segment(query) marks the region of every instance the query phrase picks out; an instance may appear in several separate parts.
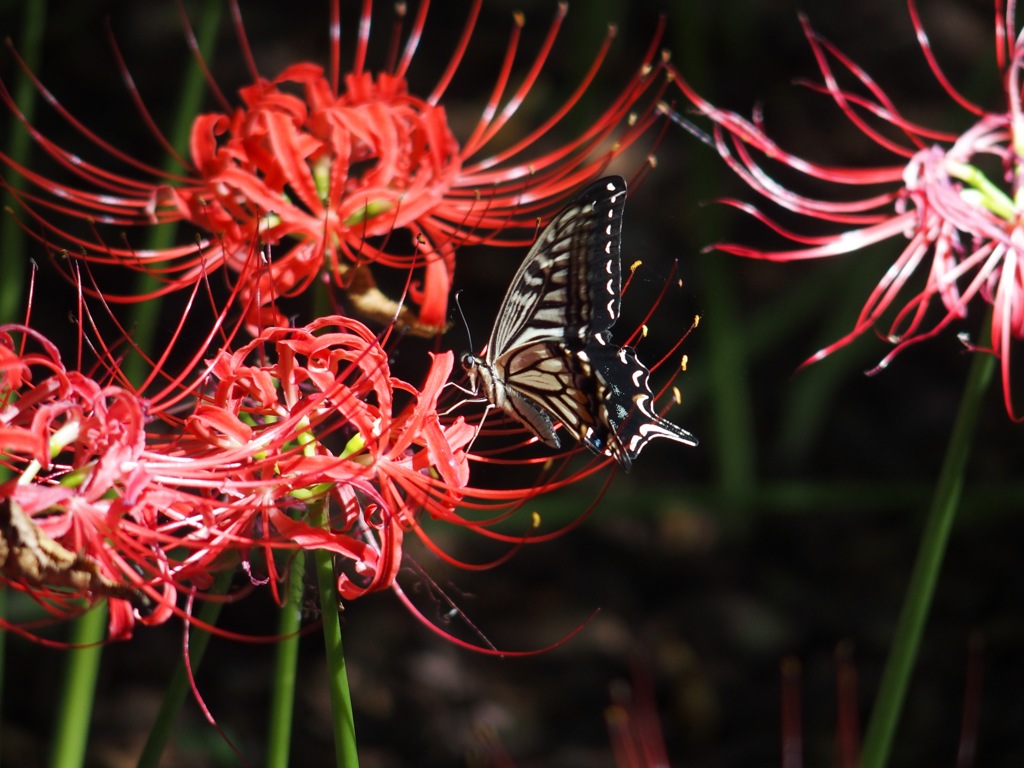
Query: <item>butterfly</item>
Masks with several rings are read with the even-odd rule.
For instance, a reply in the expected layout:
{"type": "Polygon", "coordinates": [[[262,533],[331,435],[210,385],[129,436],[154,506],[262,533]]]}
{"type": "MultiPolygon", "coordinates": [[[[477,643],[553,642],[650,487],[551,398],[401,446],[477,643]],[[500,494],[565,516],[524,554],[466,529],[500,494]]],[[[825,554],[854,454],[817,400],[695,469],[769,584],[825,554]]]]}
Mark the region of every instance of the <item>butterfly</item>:
{"type": "Polygon", "coordinates": [[[558,448],[562,444],[556,431],[557,424],[595,453],[612,457],[627,471],[649,441],[662,437],[695,447],[697,440],[691,433],[660,417],[654,409],[648,369],[631,348],[614,345],[609,331],[619,317],[621,281],[620,242],[626,191],[625,179],[611,175],[589,185],[545,227],[517,271],[502,302],[483,357],[466,353],[460,358],[474,392],[482,395],[490,404],[516,419],[548,446],[558,448]]]}

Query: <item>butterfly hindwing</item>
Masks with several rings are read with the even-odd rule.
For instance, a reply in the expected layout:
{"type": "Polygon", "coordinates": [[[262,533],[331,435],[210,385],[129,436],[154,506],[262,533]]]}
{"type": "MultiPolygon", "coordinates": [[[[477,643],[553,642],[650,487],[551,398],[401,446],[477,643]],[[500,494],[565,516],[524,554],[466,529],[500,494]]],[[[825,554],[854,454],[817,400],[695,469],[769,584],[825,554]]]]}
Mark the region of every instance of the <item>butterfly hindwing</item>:
{"type": "Polygon", "coordinates": [[[647,443],[656,438],[663,437],[694,446],[698,443],[692,434],[657,414],[653,406],[653,397],[649,383],[649,370],[637,357],[634,350],[628,347],[616,348],[610,345],[594,344],[589,349],[589,355],[597,380],[597,399],[600,404],[601,416],[598,421],[604,427],[596,437],[607,446],[602,450],[614,457],[627,471],[647,443]]]}
{"type": "MultiPolygon", "coordinates": [[[[536,417],[529,410],[539,412],[550,425],[552,419],[558,421],[578,440],[596,425],[597,382],[589,365],[580,353],[557,341],[541,341],[512,348],[494,363],[495,370],[503,372],[506,393],[515,406],[513,415],[524,423],[536,421],[536,417]]],[[[550,433],[544,429],[534,431],[552,447],[561,445],[552,427],[550,433]]]]}
{"type": "Polygon", "coordinates": [[[512,281],[500,308],[484,357],[463,355],[462,362],[473,384],[492,405],[513,416],[548,445],[558,448],[557,424],[595,453],[611,456],[627,470],[648,441],[660,436],[693,446],[697,441],[691,434],[659,416],[654,410],[648,370],[629,347],[620,348],[611,343],[609,331],[619,316],[621,284],[621,231],[626,192],[625,180],[613,175],[593,183],[552,219],[531,248],[512,281]]]}

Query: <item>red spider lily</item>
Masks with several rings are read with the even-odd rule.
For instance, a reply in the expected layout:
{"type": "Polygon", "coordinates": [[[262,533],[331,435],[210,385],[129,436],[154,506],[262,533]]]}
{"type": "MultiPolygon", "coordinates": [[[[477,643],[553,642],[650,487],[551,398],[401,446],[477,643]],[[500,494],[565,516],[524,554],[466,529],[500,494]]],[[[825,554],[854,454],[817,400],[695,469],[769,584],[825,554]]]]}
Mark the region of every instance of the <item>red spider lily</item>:
{"type": "MultiPolygon", "coordinates": [[[[452,370],[452,353],[435,355],[421,387],[401,380],[390,374],[386,351],[365,326],[353,319],[331,315],[302,328],[271,328],[237,351],[220,353],[210,370],[210,393],[184,423],[184,436],[173,438],[160,452],[184,464],[167,475],[193,475],[222,493],[227,486],[237,491],[237,524],[220,517],[218,527],[252,544],[263,543],[258,537],[246,538],[258,513],[268,514],[282,539],[274,539],[270,527],[261,534],[271,543],[290,540],[304,547],[326,546],[353,559],[359,553],[359,585],[344,576],[338,586],[343,598],[393,586],[405,531],[415,531],[431,550],[451,564],[472,567],[452,559],[431,542],[419,519],[425,512],[431,520],[462,526],[503,542],[521,545],[525,537],[490,530],[522,505],[528,499],[575,482],[599,470],[604,464],[592,460],[585,468],[567,473],[555,471],[520,487],[498,489],[470,485],[470,461],[531,468],[552,463],[551,458],[497,458],[510,449],[507,445],[488,455],[466,453],[477,431],[460,416],[452,418],[438,414],[438,400],[452,370]],[[329,492],[342,510],[329,533],[288,518],[278,510],[329,492]],[[484,520],[465,517],[464,509],[502,510],[484,520]]],[[[557,534],[530,538],[538,542],[557,534]]]]}
{"type": "Polygon", "coordinates": [[[111,637],[128,637],[137,614],[132,606],[147,600],[158,606],[144,621],[157,624],[176,612],[175,595],[209,587],[212,573],[262,547],[272,586],[276,590],[275,549],[325,548],[349,560],[357,577],[342,576],[338,591],[347,598],[391,586],[401,560],[402,538],[420,513],[456,521],[455,507],[469,478],[464,450],[474,431],[460,419],[442,426],[435,401],[452,368],[452,353],[435,356],[422,389],[392,377],[380,342],[360,323],[341,317],[327,317],[301,329],[270,329],[238,352],[222,351],[209,367],[208,392],[190,416],[179,422],[122,387],[102,386],[78,372],[67,372],[53,343],[20,325],[0,328],[0,392],[5,406],[0,414],[0,461],[16,478],[0,486],[0,566],[5,583],[28,592],[59,617],[73,615],[98,598],[111,597],[111,637]],[[329,494],[338,500],[342,512],[328,530],[312,527],[300,514],[307,501],[329,494]],[[23,351],[29,339],[42,347],[40,352],[23,351]],[[146,412],[162,418],[146,429],[146,412]]]}
{"type": "MultiPolygon", "coordinates": [[[[436,398],[452,367],[452,353],[435,356],[421,389],[390,375],[387,356],[376,337],[355,320],[331,315],[300,329],[270,328],[240,350],[221,352],[211,367],[209,393],[184,422],[184,431],[155,448],[149,468],[156,478],[204,489],[212,497],[208,507],[193,515],[209,516],[210,524],[233,548],[264,546],[268,567],[273,569],[272,549],[287,546],[328,549],[353,561],[360,580],[342,576],[338,591],[347,598],[390,586],[400,564],[404,531],[415,526],[415,517],[424,511],[434,517],[457,520],[454,511],[469,477],[464,447],[472,437],[472,429],[460,419],[443,427],[436,412],[436,398]],[[328,493],[338,502],[341,512],[326,531],[285,513],[328,493]],[[232,503],[219,505],[213,500],[227,497],[232,503]]],[[[197,547],[190,564],[194,568],[219,554],[197,547]]]]}
{"type": "MultiPolygon", "coordinates": [[[[272,590],[278,587],[274,552],[290,549],[325,549],[337,555],[343,569],[337,586],[341,598],[353,599],[371,591],[391,588],[427,626],[463,646],[486,651],[434,626],[406,596],[397,580],[406,532],[413,532],[431,552],[452,565],[480,570],[502,562],[524,544],[545,541],[567,530],[536,534],[532,520],[525,534],[496,530],[530,499],[600,470],[598,461],[575,473],[554,472],[519,488],[491,489],[470,485],[470,462],[484,459],[466,452],[476,430],[461,417],[452,418],[438,414],[438,400],[453,367],[451,352],[433,356],[423,383],[417,386],[393,376],[381,341],[356,319],[331,315],[301,328],[269,328],[243,347],[220,352],[210,366],[204,394],[192,414],[177,424],[165,413],[171,435],[160,444],[152,440],[146,466],[156,483],[191,489],[197,496],[187,508],[177,501],[159,514],[180,526],[178,547],[189,549],[174,574],[190,581],[232,552],[249,561],[251,552],[260,552],[272,590]],[[458,562],[431,539],[430,527],[456,525],[503,543],[507,552],[488,564],[458,562]],[[329,495],[335,507],[328,529],[319,527],[304,510],[329,495]],[[470,515],[480,508],[490,513],[484,520],[470,515]]],[[[538,461],[513,462],[531,470],[538,461]]],[[[171,534],[170,522],[160,531],[171,534]]]]}
{"type": "MultiPolygon", "coordinates": [[[[528,243],[538,216],[556,209],[572,191],[645,134],[658,117],[654,107],[666,84],[656,75],[660,26],[630,81],[583,133],[556,149],[541,148],[547,137],[576,107],[596,77],[615,33],[612,27],[584,77],[568,99],[534,129],[500,149],[494,148],[541,76],[568,7],[561,3],[544,41],[516,89],[510,89],[524,21],[517,14],[497,81],[474,128],[461,142],[455,137],[442,101],[466,59],[482,0],[473,0],[458,41],[435,88],[425,96],[410,94],[406,78],[426,26],[429,0],[420,3],[400,55],[396,52],[405,10],[396,19],[388,67],[374,76],[366,67],[372,17],[370,0],[363,3],[351,71],[340,72],[341,25],[338,0],[333,1],[330,29],[330,68],[303,61],[268,79],[258,73],[236,3],[232,3],[237,33],[253,82],[239,91],[241,104],[233,107],[210,80],[211,89],[221,102],[221,111],[195,117],[186,175],[168,175],[134,159],[89,131],[37,82],[37,86],[70,125],[107,154],[137,170],[143,178],[125,176],[75,156],[29,126],[36,144],[83,183],[79,188],[35,173],[0,155],[37,189],[20,197],[30,213],[51,236],[89,260],[155,273],[163,281],[157,295],[188,285],[221,265],[237,273],[244,298],[256,300],[248,316],[253,325],[287,324],[272,304],[277,297],[298,294],[320,276],[346,290],[349,300],[365,314],[385,321],[397,315],[415,331],[431,334],[444,325],[456,249],[465,242],[520,246],[528,243]],[[110,246],[98,233],[82,239],[48,218],[56,214],[122,228],[185,220],[208,235],[201,241],[159,251],[110,246]],[[366,264],[422,271],[422,283],[411,285],[410,297],[420,307],[416,318],[378,291],[366,264]],[[270,246],[266,262],[256,256],[251,245],[260,240],[270,246]]],[[[127,83],[148,125],[153,125],[122,64],[127,83]]],[[[20,114],[1,83],[0,99],[20,114]]]]}
{"type": "MultiPolygon", "coordinates": [[[[145,404],[133,392],[114,386],[104,387],[81,373],[65,370],[55,347],[42,336],[21,326],[3,326],[0,335],[0,464],[16,477],[0,486],[0,548],[4,584],[27,592],[56,615],[74,615],[87,607],[96,597],[110,596],[110,635],[115,638],[129,637],[134,619],[133,601],[141,601],[144,594],[160,600],[162,584],[148,589],[142,573],[162,567],[160,553],[145,547],[140,553],[126,543],[134,498],[144,491],[149,479],[140,460],[145,444],[145,404]],[[31,341],[42,348],[33,352],[23,351],[31,341]]],[[[149,620],[166,618],[166,611],[158,607],[149,620]]]]}
{"type": "Polygon", "coordinates": [[[895,346],[875,370],[885,367],[901,349],[938,334],[954,321],[966,316],[970,302],[978,296],[992,305],[991,346],[982,350],[1001,358],[1004,399],[1009,416],[1017,421],[1011,386],[1011,342],[1024,336],[1024,274],[1021,263],[1024,234],[1020,226],[1021,156],[1024,146],[1021,71],[1024,64],[1022,37],[1014,38],[1015,3],[996,3],[996,49],[1006,95],[1005,111],[989,112],[971,103],[954,89],[938,66],[914,2],[909,0],[910,15],[927,64],[946,93],[975,121],[959,135],[929,129],[906,119],[867,73],[801,20],[824,81],[811,87],[830,96],[846,117],[872,141],[897,159],[893,164],[867,168],[833,167],[812,163],[780,148],[766,135],[758,115],[751,121],[706,102],[672,69],[673,76],[687,98],[715,123],[715,146],[731,168],[756,191],[783,208],[837,226],[836,233],[823,236],[802,235],[784,228],[752,205],[734,200],[723,201],[754,216],[797,247],[770,252],[737,244],[720,244],[714,247],[735,254],[779,262],[841,255],[896,237],[907,241],[898,257],[872,291],[851,332],[808,359],[809,363],[820,359],[872,328],[882,326],[881,335],[895,346]],[[781,184],[751,150],[813,179],[846,187],[870,187],[860,199],[827,200],[800,195],[781,184]],[[988,179],[980,169],[996,158],[1010,187],[1007,192],[988,179]],[[853,79],[854,88],[840,86],[840,78],[853,79]],[[942,310],[938,319],[928,313],[937,304],[942,310]],[[889,309],[897,309],[892,320],[882,320],[889,309]]]}
{"type": "Polygon", "coordinates": [[[480,568],[456,561],[431,541],[421,518],[466,527],[516,548],[527,541],[545,541],[565,530],[534,536],[493,531],[532,496],[566,485],[600,469],[597,461],[575,473],[554,472],[522,488],[495,490],[471,487],[468,446],[476,431],[461,418],[440,417],[437,400],[452,370],[452,353],[435,355],[420,387],[392,376],[381,341],[357,320],[331,315],[302,328],[269,328],[238,350],[223,349],[209,362],[197,404],[186,417],[173,416],[175,397],[146,402],[128,388],[100,384],[80,372],[66,371],[56,347],[39,333],[18,325],[0,328],[0,462],[16,478],[0,486],[0,572],[6,584],[29,593],[58,619],[76,615],[98,599],[110,598],[112,638],[128,638],[136,621],[155,625],[176,614],[192,619],[176,602],[180,594],[202,597],[212,584],[212,573],[244,563],[254,584],[267,583],[276,594],[280,579],[278,554],[297,549],[327,549],[345,565],[337,587],[343,599],[391,587],[408,602],[395,580],[402,559],[404,534],[414,531],[430,549],[452,564],[480,568]],[[337,507],[326,529],[307,519],[306,508],[329,495],[337,507]],[[501,511],[483,520],[466,517],[463,509],[496,509],[501,511]],[[31,341],[41,350],[25,352],[31,341]]]}

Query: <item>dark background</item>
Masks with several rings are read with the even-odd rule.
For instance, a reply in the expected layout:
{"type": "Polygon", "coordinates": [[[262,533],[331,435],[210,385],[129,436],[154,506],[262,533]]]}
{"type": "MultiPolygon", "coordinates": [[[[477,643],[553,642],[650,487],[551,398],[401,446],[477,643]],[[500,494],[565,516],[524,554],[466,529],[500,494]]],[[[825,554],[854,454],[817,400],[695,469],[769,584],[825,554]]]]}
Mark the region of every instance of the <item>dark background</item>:
{"type": "MultiPolygon", "coordinates": [[[[865,297],[902,246],[897,240],[845,258],[805,264],[765,264],[701,250],[714,241],[769,242],[764,230],[733,210],[708,204],[724,194],[752,198],[710,150],[672,127],[657,148],[658,167],[630,194],[624,238],[627,256],[645,260],[645,275],[627,297],[625,328],[648,308],[675,258],[685,285],[660,306],[645,350],[666,349],[700,313],[701,325],[685,343],[691,369],[679,379],[685,403],[670,416],[702,439],[696,450],[667,443],[650,446],[629,476],[619,476],[587,522],[557,541],[528,548],[496,570],[476,574],[443,567],[410,543],[410,555],[497,648],[516,650],[544,647],[564,637],[600,609],[582,632],[549,654],[501,659],[468,653],[426,631],[388,592],[346,606],[343,621],[362,762],[367,766],[470,764],[492,731],[520,766],[613,765],[602,717],[610,687],[638,665],[654,678],[661,724],[673,764],[693,766],[770,765],[780,763],[780,662],[792,656],[801,662],[805,766],[831,764],[835,755],[836,647],[846,644],[858,672],[857,707],[866,722],[970,361],[954,332],[977,332],[977,318],[900,356],[881,376],[863,375],[888,349],[870,337],[797,374],[800,362],[850,328],[865,297]]],[[[524,131],[570,91],[612,20],[620,30],[605,70],[575,119],[579,128],[624,81],[646,48],[660,9],[668,12],[667,48],[691,84],[716,104],[746,114],[759,102],[777,143],[817,162],[846,165],[896,162],[854,130],[828,100],[792,83],[817,71],[797,19],[798,10],[874,77],[905,114],[928,125],[962,131],[972,120],[943,94],[924,64],[904,5],[890,2],[692,2],[673,6],[611,1],[573,4],[551,62],[521,118],[524,131]]],[[[1023,486],[1016,473],[1023,442],[994,385],[982,409],[961,508],[896,742],[895,765],[954,764],[971,637],[985,648],[977,765],[1019,765],[1024,758],[1020,541],[1023,486]]],[[[131,155],[159,165],[163,156],[126,97],[105,32],[108,23],[159,126],[170,126],[179,75],[188,61],[174,3],[50,3],[40,76],[66,107],[131,155]]],[[[90,752],[91,766],[133,765],[181,646],[181,628],[174,623],[110,647],[104,657],[90,752]]],[[[216,718],[254,766],[262,763],[272,647],[214,639],[198,683],[216,718]]],[[[3,693],[2,759],[11,766],[44,763],[64,655],[10,637],[3,693]]],[[[921,2],[923,19],[947,76],[978,104],[1004,109],[993,54],[993,8],[986,2],[921,2]]],[[[472,56],[444,100],[456,129],[471,126],[493,83],[515,8],[525,11],[524,54],[545,34],[554,2],[487,2],[475,33],[472,56]]],[[[262,74],[272,75],[296,59],[326,62],[328,4],[280,5],[243,3],[246,29],[262,74]]],[[[314,630],[304,641],[293,763],[318,766],[333,761],[321,636],[314,630]]],[[[482,338],[521,253],[483,249],[460,254],[457,286],[464,289],[470,326],[482,338]]],[[[465,6],[436,5],[412,69],[411,90],[430,88],[462,23],[465,6]]],[[[166,765],[232,765],[236,759],[189,701],[166,765]]],[[[276,620],[268,597],[256,595],[224,613],[225,629],[271,634],[276,620]]],[[[211,65],[225,93],[246,82],[227,20],[211,65]]],[[[537,506],[548,520],[569,519],[589,506],[599,488],[582,484],[537,506]]],[[[101,161],[103,156],[44,109],[36,123],[64,146],[101,161]]],[[[445,625],[447,605],[432,604],[422,577],[412,567],[402,580],[430,620],[445,625]]],[[[469,560],[481,560],[476,538],[440,531],[450,552],[469,560]]],[[[0,3],[0,33],[19,41],[20,2],[0,3]]],[[[643,156],[628,152],[614,168],[629,176],[643,156]]],[[[466,345],[457,327],[444,342],[458,351],[466,345]]],[[[6,80],[16,69],[4,51],[0,71],[6,80]]],[[[385,28],[391,5],[381,4],[378,23],[385,28]]],[[[349,31],[359,9],[343,8],[349,31]]]]}

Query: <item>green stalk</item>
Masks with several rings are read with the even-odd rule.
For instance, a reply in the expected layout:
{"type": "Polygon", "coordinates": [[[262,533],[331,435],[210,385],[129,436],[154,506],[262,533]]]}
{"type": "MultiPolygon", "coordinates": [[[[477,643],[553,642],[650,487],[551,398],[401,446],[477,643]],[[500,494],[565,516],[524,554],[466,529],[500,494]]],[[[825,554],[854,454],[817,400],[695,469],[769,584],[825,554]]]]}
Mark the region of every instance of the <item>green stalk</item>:
{"type": "MultiPolygon", "coordinates": [[[[178,666],[165,694],[159,713],[140,756],[138,765],[155,768],[166,746],[179,711],[191,687],[183,660],[178,666]]],[[[203,69],[193,61],[186,69],[176,111],[177,119],[168,137],[170,144],[179,154],[186,154],[193,121],[201,106],[205,85],[203,69]]],[[[133,303],[127,322],[135,344],[142,350],[151,350],[159,319],[162,302],[158,300],[133,303]]],[[[199,50],[208,64],[211,60],[224,3],[218,0],[201,3],[202,15],[196,29],[199,50]]],[[[191,628],[188,655],[193,672],[198,669],[210,639],[210,633],[191,628]]],[[[145,245],[147,249],[158,250],[172,246],[176,232],[175,225],[151,227],[145,245]]],[[[146,375],[142,359],[130,354],[124,362],[124,371],[131,381],[142,382],[146,375]]],[[[216,624],[223,604],[217,601],[207,601],[196,616],[211,626],[216,624]]],[[[159,284],[155,277],[143,274],[136,282],[138,295],[147,294],[159,284]]],[[[232,576],[232,571],[225,571],[217,577],[213,591],[219,595],[227,592],[232,576]]],[[[176,160],[168,156],[163,166],[166,171],[178,171],[176,160]]]]}
{"type": "Polygon", "coordinates": [[[700,329],[706,334],[705,346],[711,392],[715,393],[713,409],[715,458],[719,489],[732,523],[741,527],[748,523],[749,507],[758,486],[755,434],[749,372],[753,368],[744,339],[744,328],[737,309],[737,289],[733,274],[733,263],[715,254],[701,262],[706,310],[700,329]]]}
{"type": "Polygon", "coordinates": [[[77,647],[68,652],[66,669],[58,707],[52,754],[50,764],[51,768],[78,768],[85,763],[86,752],[95,692],[95,687],[107,626],[108,610],[104,600],[86,612],[74,622],[70,642],[77,647]]]}
{"type": "MultiPolygon", "coordinates": [[[[337,768],[358,768],[354,719],[344,654],[336,594],[336,585],[334,573],[334,559],[331,552],[321,549],[314,553],[315,564],[322,614],[322,621],[328,670],[328,682],[333,718],[333,733],[337,768]]],[[[329,525],[329,497],[325,497],[314,509],[312,525],[319,525],[327,529],[329,525]]]]}
{"type": "MultiPolygon", "coordinates": [[[[751,504],[758,496],[759,483],[750,372],[756,368],[748,340],[749,324],[743,321],[737,296],[734,261],[716,253],[704,255],[689,262],[688,270],[700,270],[703,309],[699,329],[704,351],[702,359],[693,361],[693,371],[700,370],[706,377],[708,390],[714,393],[711,403],[712,433],[703,444],[713,452],[715,482],[727,527],[735,532],[749,525],[751,504]]],[[[714,5],[701,3],[678,3],[672,15],[674,50],[681,68],[694,83],[709,81],[708,62],[715,60],[708,47],[708,36],[699,32],[710,28],[714,5]]],[[[701,179],[701,199],[715,199],[721,192],[718,157],[710,150],[693,142],[689,158],[693,177],[701,179]]],[[[708,206],[687,222],[689,239],[699,244],[722,240],[722,207],[708,206]]],[[[729,25],[734,41],[742,41],[759,30],[757,19],[763,16],[752,3],[749,12],[729,25]]]]}
{"type": "Polygon", "coordinates": [[[888,762],[894,735],[904,703],[910,676],[917,656],[924,627],[931,605],[955,515],[963,491],[964,475],[979,410],[996,365],[994,355],[976,353],[973,358],[961,402],[927,519],[893,641],[865,736],[862,759],[863,768],[883,768],[888,762]]]}
{"type": "MultiPolygon", "coordinates": [[[[190,689],[190,683],[184,661],[180,659],[171,680],[166,690],[162,704],[153,727],[150,732],[137,764],[138,768],[156,768],[169,739],[179,711],[190,689]]],[[[198,668],[211,638],[211,633],[194,627],[190,628],[188,649],[190,665],[194,671],[198,668]]],[[[204,601],[195,616],[201,621],[212,626],[216,624],[223,605],[219,600],[204,601]]],[[[211,593],[218,595],[228,592],[234,571],[226,570],[218,574],[211,593]]]]}
{"type": "Polygon", "coordinates": [[[287,598],[280,611],[278,633],[283,639],[277,644],[274,679],[269,726],[268,753],[266,765],[270,768],[288,768],[295,696],[304,587],[305,553],[300,550],[295,553],[289,568],[289,588],[287,598]]]}
{"type": "MultiPolygon", "coordinates": [[[[13,322],[19,319],[27,292],[25,273],[28,260],[24,233],[13,216],[0,210],[3,220],[0,230],[0,268],[4,277],[0,282],[0,322],[13,322]]],[[[24,15],[18,46],[28,69],[37,72],[41,57],[43,32],[45,24],[46,0],[21,3],[24,15]]],[[[5,153],[16,162],[27,168],[32,145],[28,131],[16,117],[12,116],[8,121],[8,140],[5,153]]],[[[30,78],[24,72],[18,71],[13,88],[14,100],[27,120],[31,122],[34,116],[38,93],[30,78]]],[[[21,191],[25,186],[25,178],[12,171],[7,181],[12,190],[21,191]]],[[[9,207],[17,211],[14,195],[8,190],[3,196],[3,208],[9,207]]]]}
{"type": "MultiPolygon", "coordinates": [[[[108,611],[105,602],[101,602],[77,619],[72,626],[70,642],[78,647],[68,652],[66,670],[60,695],[50,765],[56,768],[73,768],[84,764],[97,678],[107,624],[108,611]]],[[[15,321],[23,310],[23,299],[26,294],[25,267],[27,260],[24,235],[12,217],[5,216],[0,239],[0,261],[4,277],[0,284],[0,321],[15,321]]],[[[29,69],[38,70],[46,11],[46,2],[23,3],[25,15],[20,40],[21,52],[29,69]]],[[[11,117],[7,153],[12,159],[27,167],[31,144],[28,133],[21,122],[11,117]]],[[[14,91],[14,97],[27,121],[33,120],[37,99],[36,89],[25,73],[19,73],[14,91]]],[[[16,190],[24,188],[25,180],[15,173],[10,180],[10,186],[16,190]]],[[[4,195],[4,206],[15,204],[11,194],[4,195]]],[[[0,645],[0,660],[4,650],[0,645]]]]}
{"type": "MultiPolygon", "coordinates": [[[[4,277],[0,282],[0,323],[15,322],[20,319],[27,290],[25,271],[28,255],[25,248],[25,237],[15,218],[4,211],[8,207],[15,208],[14,196],[9,191],[4,193],[0,214],[0,270],[4,277]]],[[[21,3],[24,15],[18,45],[28,68],[36,71],[41,57],[43,31],[45,26],[46,0],[21,3]]],[[[8,121],[8,140],[5,153],[16,162],[27,167],[32,145],[27,130],[13,115],[8,121]]],[[[33,118],[37,101],[37,92],[28,76],[20,71],[14,80],[13,91],[14,100],[29,121],[33,118]]],[[[6,648],[6,633],[0,631],[0,692],[4,691],[6,648]]],[[[25,179],[19,175],[11,173],[6,182],[16,191],[25,187],[25,179]]],[[[0,618],[6,617],[8,611],[7,590],[0,590],[0,618]]],[[[0,466],[0,482],[7,480],[10,475],[6,468],[0,466]]],[[[0,694],[0,722],[3,722],[3,698],[0,694]]]]}
{"type": "MultiPolygon", "coordinates": [[[[61,768],[81,765],[84,761],[96,681],[102,653],[102,645],[71,651],[58,724],[53,764],[61,768]]],[[[189,68],[178,109],[179,120],[171,137],[172,144],[179,149],[186,147],[192,118],[198,110],[202,94],[203,76],[199,67],[195,65],[189,68]]],[[[147,301],[136,305],[128,327],[135,327],[134,340],[143,350],[150,345],[160,308],[160,301],[147,301]]],[[[78,644],[103,642],[106,625],[106,610],[93,609],[78,619],[73,628],[73,642],[78,644]]],[[[205,12],[200,26],[200,44],[210,48],[219,22],[221,2],[204,3],[205,12]]],[[[126,361],[126,372],[131,380],[140,381],[144,376],[140,360],[134,358],[126,361]]],[[[152,233],[148,247],[159,246],[163,240],[174,235],[168,228],[156,228],[152,233]]],[[[147,745],[147,751],[154,737],[155,731],[147,745]]],[[[140,284],[140,291],[146,291],[146,286],[140,284]]],[[[205,639],[199,642],[205,648],[205,639]]],[[[180,699],[185,696],[182,688],[180,699]]],[[[143,761],[148,753],[144,752],[143,761]]]]}

